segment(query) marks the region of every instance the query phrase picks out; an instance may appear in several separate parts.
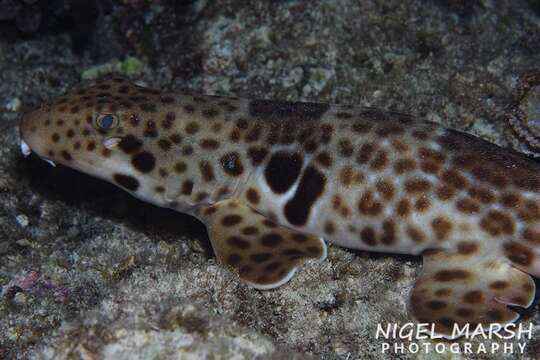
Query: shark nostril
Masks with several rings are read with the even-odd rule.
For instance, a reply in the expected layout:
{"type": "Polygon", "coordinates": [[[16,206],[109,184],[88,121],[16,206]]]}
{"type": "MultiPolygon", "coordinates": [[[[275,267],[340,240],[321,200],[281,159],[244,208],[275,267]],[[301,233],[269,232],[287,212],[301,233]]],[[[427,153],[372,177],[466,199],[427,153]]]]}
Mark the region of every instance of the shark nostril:
{"type": "Polygon", "coordinates": [[[31,154],[31,150],[27,143],[23,140],[22,139],[20,145],[22,154],[26,157],[30,155],[31,154]]]}

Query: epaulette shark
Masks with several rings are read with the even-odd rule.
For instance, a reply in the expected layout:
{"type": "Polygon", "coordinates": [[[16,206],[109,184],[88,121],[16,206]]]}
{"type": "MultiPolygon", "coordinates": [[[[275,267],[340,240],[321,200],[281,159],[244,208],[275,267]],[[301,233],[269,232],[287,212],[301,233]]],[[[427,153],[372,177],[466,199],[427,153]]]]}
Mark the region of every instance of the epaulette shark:
{"type": "Polygon", "coordinates": [[[58,163],[113,183],[146,202],[195,216],[206,225],[212,246],[219,261],[237,273],[241,280],[258,289],[271,289],[286,283],[305,260],[326,258],[326,241],[343,247],[381,252],[423,255],[423,270],[412,291],[408,311],[419,322],[434,324],[437,333],[450,337],[455,324],[506,324],[514,321],[520,316],[506,305],[529,307],[535,296],[535,284],[531,276],[540,277],[540,164],[516,152],[501,148],[476,137],[400,113],[369,108],[311,103],[243,99],[164,92],[138,86],[126,80],[115,78],[46,102],[38,109],[24,115],[20,124],[21,146],[25,154],[33,152],[53,164],[58,163]]]}

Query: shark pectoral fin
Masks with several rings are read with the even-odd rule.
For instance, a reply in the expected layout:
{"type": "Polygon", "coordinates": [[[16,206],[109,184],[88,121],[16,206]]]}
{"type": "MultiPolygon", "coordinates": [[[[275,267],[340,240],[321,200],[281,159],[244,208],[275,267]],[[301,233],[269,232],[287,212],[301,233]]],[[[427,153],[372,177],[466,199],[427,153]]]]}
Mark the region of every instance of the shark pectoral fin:
{"type": "Polygon", "coordinates": [[[293,275],[298,266],[308,258],[323,259],[326,255],[326,246],[322,238],[297,232],[279,225],[236,200],[224,200],[201,210],[200,217],[205,222],[213,249],[219,261],[226,264],[235,270],[243,281],[258,289],[269,289],[277,287],[287,282],[293,275]]]}
{"type": "Polygon", "coordinates": [[[531,276],[515,268],[507,262],[486,254],[478,255],[448,254],[441,251],[429,251],[424,254],[423,272],[413,288],[409,303],[409,311],[414,318],[421,323],[435,323],[435,331],[449,339],[460,337],[453,332],[456,325],[460,328],[467,324],[472,329],[479,324],[486,325],[494,323],[503,324],[513,322],[519,318],[519,314],[507,307],[508,304],[528,308],[534,299],[535,293],[535,284],[531,276]]]}

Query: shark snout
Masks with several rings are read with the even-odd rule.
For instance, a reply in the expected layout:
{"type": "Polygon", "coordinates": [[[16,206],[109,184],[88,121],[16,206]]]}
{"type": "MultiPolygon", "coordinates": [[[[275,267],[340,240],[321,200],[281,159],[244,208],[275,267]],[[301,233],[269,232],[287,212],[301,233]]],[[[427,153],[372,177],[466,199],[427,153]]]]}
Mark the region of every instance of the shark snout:
{"type": "Polygon", "coordinates": [[[38,124],[39,118],[39,111],[32,111],[23,115],[20,122],[19,126],[19,130],[21,141],[21,149],[24,155],[29,155],[31,151],[39,152],[40,149],[43,145],[39,138],[38,124]]]}
{"type": "Polygon", "coordinates": [[[54,166],[55,164],[52,160],[51,154],[46,154],[49,138],[47,131],[43,128],[44,124],[43,117],[44,115],[42,111],[38,110],[34,110],[23,115],[20,121],[19,127],[20,141],[20,145],[21,151],[24,156],[28,156],[33,152],[54,166]]]}

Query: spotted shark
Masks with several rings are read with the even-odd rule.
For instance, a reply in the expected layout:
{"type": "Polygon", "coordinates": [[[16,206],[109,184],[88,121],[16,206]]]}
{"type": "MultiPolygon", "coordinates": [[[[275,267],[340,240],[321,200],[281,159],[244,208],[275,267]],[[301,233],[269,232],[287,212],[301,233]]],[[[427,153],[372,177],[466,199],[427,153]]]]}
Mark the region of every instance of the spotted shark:
{"type": "Polygon", "coordinates": [[[255,100],[165,92],[139,86],[126,80],[114,78],[45,102],[39,108],[24,115],[20,123],[21,147],[24,154],[35,153],[52,164],[58,163],[113,183],[146,202],[195,216],[205,224],[217,259],[236,273],[241,280],[257,289],[271,289],[286,283],[307,259],[325,259],[327,242],[354,249],[423,256],[423,270],[411,292],[408,309],[415,321],[434,324],[436,332],[451,338],[454,325],[510,323],[520,316],[509,306],[529,307],[535,298],[535,285],[532,276],[540,277],[540,164],[516,152],[496,146],[479,138],[404,114],[371,108],[314,103],[255,100]]]}

